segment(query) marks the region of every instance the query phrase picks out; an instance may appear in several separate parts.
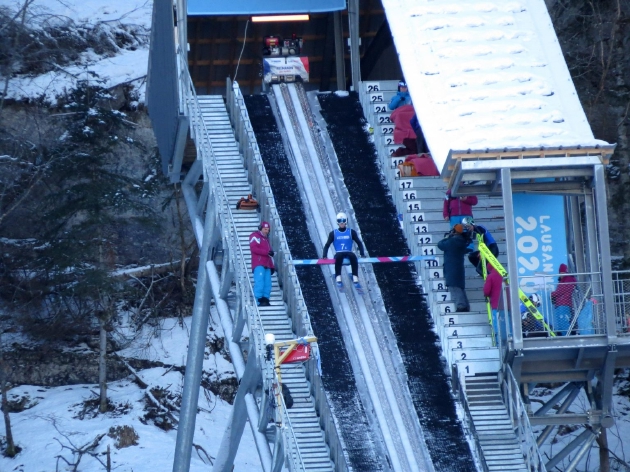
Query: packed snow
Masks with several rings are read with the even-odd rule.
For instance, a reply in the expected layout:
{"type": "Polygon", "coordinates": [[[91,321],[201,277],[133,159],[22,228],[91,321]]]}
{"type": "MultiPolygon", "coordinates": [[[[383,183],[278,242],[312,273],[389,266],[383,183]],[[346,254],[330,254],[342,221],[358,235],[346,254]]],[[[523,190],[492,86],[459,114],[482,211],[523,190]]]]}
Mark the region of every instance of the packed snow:
{"type": "Polygon", "coordinates": [[[450,0],[382,0],[410,94],[416,106],[416,111],[438,169],[444,168],[450,149],[459,151],[529,147],[588,146],[608,144],[594,138],[578,97],[553,28],[544,0],[494,0],[472,1],[450,0]]]}
{"type": "MultiPolygon", "coordinates": [[[[159,338],[151,335],[152,329],[145,328],[125,350],[116,353],[123,358],[145,359],[166,364],[137,372],[149,389],[139,388],[132,376],[108,384],[108,397],[114,409],[105,414],[98,414],[98,385],[70,385],[51,388],[25,385],[13,387],[8,394],[10,402],[24,402],[26,410],[11,414],[12,431],[16,444],[23,449],[15,458],[0,456],[0,471],[43,472],[58,470],[73,470],[68,464],[76,464],[79,458],[78,450],[92,444],[99,437],[98,445],[81,456],[78,470],[85,471],[105,470],[106,452],[109,445],[113,470],[124,472],[150,472],[172,470],[177,429],[164,430],[155,425],[147,410],[147,390],[180,392],[183,387],[183,375],[179,370],[185,363],[191,318],[184,319],[182,325],[176,318],[163,320],[157,328],[159,338]],[[117,438],[116,430],[132,427],[137,437],[131,446],[117,438]]],[[[190,471],[207,471],[219,448],[232,407],[211,393],[201,389],[190,471]]],[[[262,471],[250,429],[246,427],[235,463],[235,471],[262,471]]],[[[217,376],[232,375],[233,368],[218,352],[204,360],[204,370],[217,376]]],[[[132,335],[132,331],[124,323],[116,330],[122,334],[132,335]]],[[[4,436],[4,421],[0,417],[0,437],[4,436]]]]}

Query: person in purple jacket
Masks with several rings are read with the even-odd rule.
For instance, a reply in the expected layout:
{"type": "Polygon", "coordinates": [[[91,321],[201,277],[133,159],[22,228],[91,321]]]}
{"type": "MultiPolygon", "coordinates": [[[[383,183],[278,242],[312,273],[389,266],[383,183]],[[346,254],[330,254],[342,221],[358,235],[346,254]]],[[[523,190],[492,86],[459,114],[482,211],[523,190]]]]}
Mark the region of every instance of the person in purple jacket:
{"type": "Polygon", "coordinates": [[[445,200],[443,206],[443,216],[445,220],[450,221],[451,229],[456,224],[461,223],[465,216],[473,217],[472,207],[478,203],[478,198],[474,195],[455,197],[451,197],[451,190],[449,189],[446,193],[445,200]]]}
{"type": "Polygon", "coordinates": [[[270,298],[272,284],[271,278],[275,269],[273,257],[275,253],[272,248],[268,238],[270,231],[270,225],[267,221],[262,221],[258,228],[258,230],[250,234],[249,239],[251,255],[251,265],[254,276],[254,295],[257,301],[258,306],[270,306],[270,298]]]}

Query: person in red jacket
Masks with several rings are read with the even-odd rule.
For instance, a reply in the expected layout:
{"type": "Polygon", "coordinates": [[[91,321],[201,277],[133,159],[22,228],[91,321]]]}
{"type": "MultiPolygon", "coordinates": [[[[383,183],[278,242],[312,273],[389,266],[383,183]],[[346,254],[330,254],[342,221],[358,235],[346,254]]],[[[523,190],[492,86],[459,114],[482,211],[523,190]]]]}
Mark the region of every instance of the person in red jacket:
{"type": "Polygon", "coordinates": [[[568,266],[564,263],[559,266],[560,275],[558,278],[558,284],[555,291],[551,292],[551,297],[554,307],[554,330],[562,332],[568,335],[568,329],[571,323],[573,316],[573,293],[576,287],[577,279],[572,275],[568,274],[568,266]]]}
{"type": "Polygon", "coordinates": [[[257,301],[258,306],[270,306],[270,299],[271,289],[272,284],[271,279],[272,275],[275,270],[273,256],[275,255],[268,237],[270,232],[270,224],[264,220],[259,226],[257,231],[250,234],[249,239],[251,255],[251,265],[254,276],[254,295],[257,301]]]}
{"type": "Polygon", "coordinates": [[[395,109],[390,116],[390,120],[394,123],[393,138],[395,144],[403,144],[404,138],[411,138],[415,143],[416,135],[410,123],[410,119],[416,114],[412,105],[404,105],[395,109]]]}
{"type": "MultiPolygon", "coordinates": [[[[483,287],[483,294],[489,301],[492,312],[492,321],[494,337],[494,343],[498,344],[498,332],[499,306],[503,280],[501,276],[493,267],[489,262],[487,265],[487,275],[483,287]]],[[[506,332],[501,332],[502,339],[506,339],[506,332]]],[[[502,328],[505,331],[506,327],[502,328]]]]}
{"type": "Polygon", "coordinates": [[[472,207],[478,203],[478,198],[474,195],[455,197],[451,197],[451,190],[449,189],[446,193],[445,200],[443,206],[443,216],[446,221],[450,221],[451,228],[456,224],[461,223],[464,217],[468,216],[473,217],[472,207]]]}

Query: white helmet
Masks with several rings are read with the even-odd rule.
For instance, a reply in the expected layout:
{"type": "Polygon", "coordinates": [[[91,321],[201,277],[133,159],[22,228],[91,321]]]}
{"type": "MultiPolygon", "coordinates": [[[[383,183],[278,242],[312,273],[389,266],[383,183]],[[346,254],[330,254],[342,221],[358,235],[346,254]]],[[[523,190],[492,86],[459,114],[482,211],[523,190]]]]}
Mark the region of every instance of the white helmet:
{"type": "Polygon", "coordinates": [[[466,226],[470,225],[474,225],[474,220],[472,216],[467,216],[462,219],[462,224],[466,226]]]}
{"type": "Polygon", "coordinates": [[[541,301],[539,295],[538,295],[535,293],[529,296],[530,301],[536,306],[540,306],[541,301]]]}
{"type": "Polygon", "coordinates": [[[347,215],[343,212],[339,212],[336,216],[337,223],[347,223],[347,215]]]}

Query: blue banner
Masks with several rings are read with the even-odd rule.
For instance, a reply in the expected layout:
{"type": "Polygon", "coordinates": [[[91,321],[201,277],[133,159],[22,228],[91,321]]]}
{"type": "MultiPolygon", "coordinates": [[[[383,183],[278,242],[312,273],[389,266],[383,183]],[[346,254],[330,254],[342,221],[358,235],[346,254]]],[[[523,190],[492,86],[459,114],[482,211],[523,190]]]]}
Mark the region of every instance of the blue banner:
{"type": "Polygon", "coordinates": [[[516,234],[517,269],[519,277],[558,273],[559,265],[567,262],[567,251],[566,225],[564,197],[556,195],[545,195],[513,194],[514,221],[516,234]]]}

